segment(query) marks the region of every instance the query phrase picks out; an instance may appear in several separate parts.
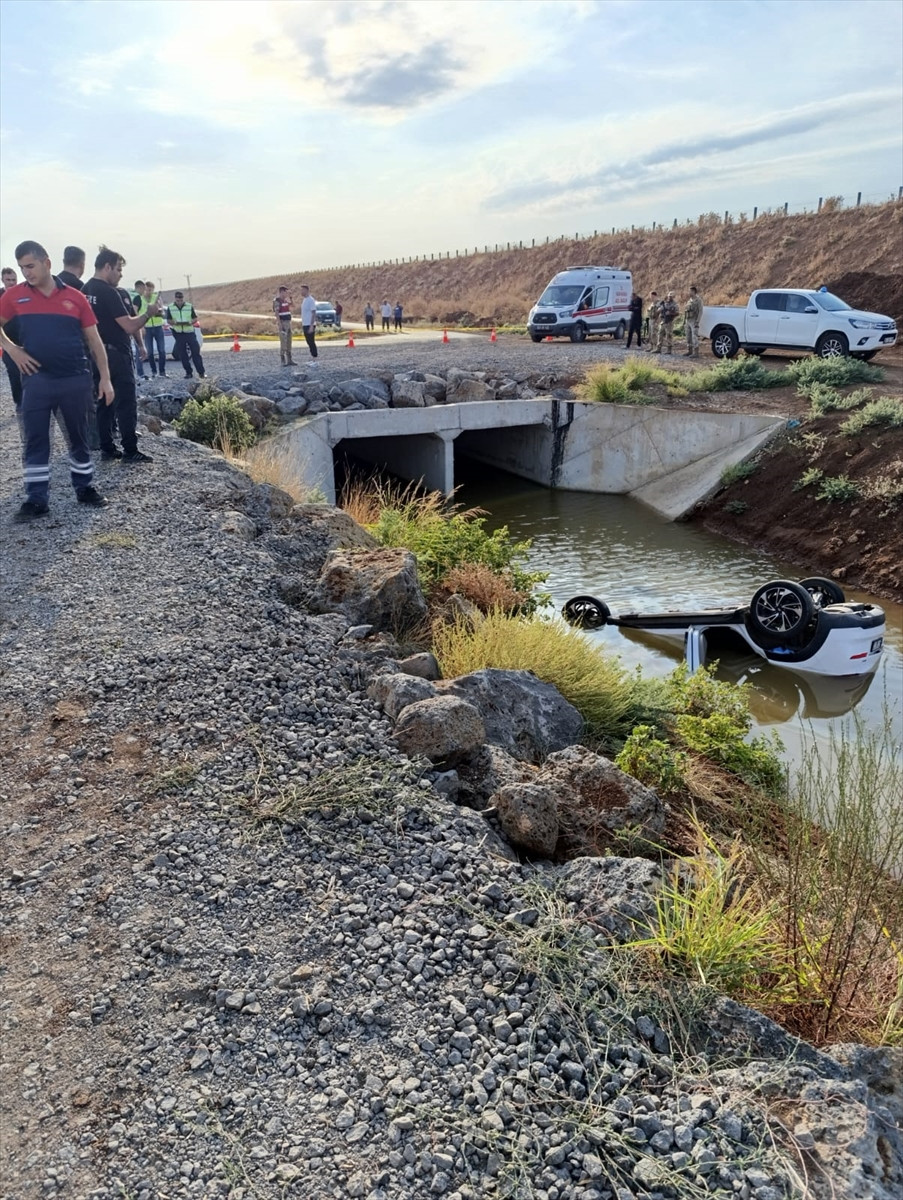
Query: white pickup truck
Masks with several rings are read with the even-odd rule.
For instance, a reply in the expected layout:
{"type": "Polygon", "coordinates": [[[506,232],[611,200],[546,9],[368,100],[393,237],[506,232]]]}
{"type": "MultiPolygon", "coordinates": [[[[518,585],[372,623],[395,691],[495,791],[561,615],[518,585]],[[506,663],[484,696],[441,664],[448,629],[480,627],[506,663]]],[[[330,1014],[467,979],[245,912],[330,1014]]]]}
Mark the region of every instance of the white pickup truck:
{"type": "Polygon", "coordinates": [[[868,361],[883,348],[893,346],[897,339],[897,328],[894,319],[883,315],[853,309],[840,299],[825,290],[787,289],[761,289],[753,292],[746,307],[724,306],[705,307],[700,324],[700,336],[711,339],[713,355],[720,358],[732,358],[741,349],[756,353],[768,348],[781,348],[813,351],[822,358],[853,356],[868,361]]]}

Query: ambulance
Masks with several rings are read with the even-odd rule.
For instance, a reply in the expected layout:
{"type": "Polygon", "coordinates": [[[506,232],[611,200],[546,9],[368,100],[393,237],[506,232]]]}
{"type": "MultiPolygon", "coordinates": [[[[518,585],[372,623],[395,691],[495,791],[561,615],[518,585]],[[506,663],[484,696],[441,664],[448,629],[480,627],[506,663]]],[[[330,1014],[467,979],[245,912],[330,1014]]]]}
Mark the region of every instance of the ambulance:
{"type": "Polygon", "coordinates": [[[589,334],[608,334],[617,339],[624,338],[629,322],[629,305],[632,298],[632,277],[629,271],[606,266],[581,265],[569,267],[555,275],[529,313],[527,330],[533,342],[541,342],[547,337],[568,337],[573,342],[583,342],[589,334]]]}

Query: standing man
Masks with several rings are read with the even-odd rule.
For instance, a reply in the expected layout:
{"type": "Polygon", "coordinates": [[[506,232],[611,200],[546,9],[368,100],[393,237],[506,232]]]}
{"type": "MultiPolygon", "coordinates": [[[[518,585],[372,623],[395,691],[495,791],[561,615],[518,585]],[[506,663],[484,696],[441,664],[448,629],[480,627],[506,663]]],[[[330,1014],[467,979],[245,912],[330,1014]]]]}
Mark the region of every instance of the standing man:
{"type": "Polygon", "coordinates": [[[673,352],[673,325],[679,311],[678,306],[675,300],[673,291],[669,291],[659,310],[660,322],[657,344],[655,352],[661,354],[666,343],[667,349],[663,351],[670,356],[673,352]]]}
{"type": "Polygon", "coordinates": [[[340,330],[342,321],[343,307],[341,303],[337,300],[334,305],[336,315],[335,320],[335,327],[340,330]]]}
{"type": "Polygon", "coordinates": [[[313,361],[311,365],[317,365],[318,352],[315,339],[316,327],[316,302],[310,293],[309,285],[303,284],[301,288],[302,299],[301,310],[301,319],[303,332],[313,361]]]}
{"type": "Polygon", "coordinates": [[[647,342],[649,351],[654,352],[657,341],[659,329],[660,309],[661,305],[656,291],[652,291],[647,309],[647,315],[646,319],[647,323],[647,342]]]}
{"type": "MultiPolygon", "coordinates": [[[[21,421],[22,381],[19,369],[11,355],[4,353],[3,358],[4,365],[8,375],[12,396],[21,433],[21,421]]],[[[9,290],[17,286],[18,280],[15,269],[7,267],[0,270],[0,296],[9,290]]],[[[7,337],[21,345],[18,324],[15,318],[11,318],[8,322],[5,330],[7,337]]]]}
{"type": "Polygon", "coordinates": [[[153,376],[166,377],[166,355],[165,350],[164,319],[160,312],[160,304],[158,295],[150,278],[144,285],[143,293],[147,309],[153,307],[157,309],[157,315],[149,315],[145,326],[144,335],[147,356],[153,376]]]}
{"type": "Polygon", "coordinates": [[[394,309],[394,327],[395,331],[402,331],[403,319],[403,307],[400,302],[396,302],[394,309]]]}
{"type": "Polygon", "coordinates": [[[392,309],[386,298],[384,300],[381,306],[382,327],[382,331],[390,331],[392,314],[392,309]]]}
{"type": "Polygon", "coordinates": [[[175,344],[174,352],[178,357],[184,369],[186,378],[192,378],[192,363],[199,378],[205,378],[206,374],[194,327],[197,316],[192,304],[184,301],[184,294],[180,291],[175,291],[173,302],[167,307],[165,315],[172,330],[175,344]]]}
{"type": "Polygon", "coordinates": [[[643,298],[634,292],[628,308],[630,313],[627,343],[627,350],[631,347],[632,337],[636,336],[638,350],[642,345],[642,322],[643,298]]]}
{"type": "Polygon", "coordinates": [[[70,477],[78,502],[96,508],[109,503],[92,485],[94,468],[87,439],[88,408],[92,394],[92,378],[85,347],[90,351],[99,376],[99,397],[106,407],[113,403],[114,394],[104,347],[98,333],[95,316],[85,296],[54,278],[45,248],[34,241],[25,241],[16,247],[16,257],[26,281],[7,290],[0,297],[0,342],[4,355],[11,355],[22,376],[23,457],[26,498],[14,518],[21,523],[43,516],[49,511],[51,411],[56,410],[65,423],[69,442],[70,477]],[[12,319],[17,319],[21,346],[11,341],[5,330],[12,319]]]}
{"type": "MultiPolygon", "coordinates": [[[[145,281],[135,280],[134,290],[127,292],[129,302],[126,306],[129,315],[144,315],[148,306],[144,295],[145,281]]],[[[142,332],[138,331],[133,336],[134,345],[133,352],[136,372],[139,379],[145,380],[144,364],[148,357],[142,332]]],[[[118,289],[122,295],[124,290],[118,289]]]]}
{"type": "Polygon", "coordinates": [[[63,269],[56,277],[67,286],[69,286],[81,291],[86,262],[85,250],[75,246],[65,246],[63,253],[63,269]]]}
{"type": "Polygon", "coordinates": [[[685,311],[685,332],[688,348],[685,356],[699,357],[699,327],[704,305],[702,298],[698,295],[697,288],[691,284],[690,294],[685,311]]]}
{"type": "Polygon", "coordinates": [[[374,327],[374,321],[375,313],[372,305],[368,302],[364,310],[365,323],[367,331],[373,331],[374,327]]]}
{"type": "Polygon", "coordinates": [[[131,337],[146,325],[148,318],[157,314],[156,305],[149,306],[143,315],[129,315],[118,289],[125,260],[118,252],[102,246],[95,260],[95,274],[84,285],[83,292],[92,308],[98,325],[98,330],[109,364],[109,375],[115,390],[115,410],[99,394],[97,410],[97,425],[102,456],[106,460],[119,459],[132,464],[150,463],[153,459],[139,450],[137,442],[137,392],[131,352],[131,337]],[[113,415],[114,411],[122,442],[122,451],[117,448],[113,439],[113,415]]]}
{"type": "Polygon", "coordinates": [[[277,320],[277,326],[280,346],[281,366],[293,366],[292,353],[292,299],[286,285],[280,285],[277,295],[273,301],[273,310],[277,320]]]}

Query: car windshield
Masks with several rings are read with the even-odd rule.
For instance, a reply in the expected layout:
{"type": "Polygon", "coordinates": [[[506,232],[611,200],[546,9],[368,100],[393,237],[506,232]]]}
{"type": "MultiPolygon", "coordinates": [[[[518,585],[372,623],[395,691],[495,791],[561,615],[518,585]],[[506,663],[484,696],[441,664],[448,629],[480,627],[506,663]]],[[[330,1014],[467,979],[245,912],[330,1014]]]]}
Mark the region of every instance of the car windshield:
{"type": "Polygon", "coordinates": [[[559,285],[548,287],[539,300],[539,305],[554,306],[573,306],[578,302],[584,289],[583,285],[559,285]]]}
{"type": "Polygon", "coordinates": [[[316,307],[318,310],[325,311],[332,311],[332,305],[327,302],[317,302],[316,307]]]}
{"type": "Polygon", "coordinates": [[[822,308],[830,312],[845,310],[849,310],[850,306],[839,298],[830,293],[824,292],[818,292],[812,294],[812,299],[822,308]]]}

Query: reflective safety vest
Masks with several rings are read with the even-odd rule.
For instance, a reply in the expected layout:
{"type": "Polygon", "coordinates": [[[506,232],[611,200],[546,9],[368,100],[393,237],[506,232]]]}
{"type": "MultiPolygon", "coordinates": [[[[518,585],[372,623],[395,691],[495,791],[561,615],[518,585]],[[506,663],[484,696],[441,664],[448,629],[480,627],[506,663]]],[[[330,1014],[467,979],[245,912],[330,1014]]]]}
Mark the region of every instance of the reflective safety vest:
{"type": "Polygon", "coordinates": [[[170,322],[174,332],[186,333],[193,331],[193,319],[194,311],[191,303],[184,303],[180,306],[173,303],[168,307],[168,312],[170,316],[170,322]]]}
{"type": "MultiPolygon", "coordinates": [[[[142,297],[143,305],[140,311],[143,315],[149,305],[158,301],[158,293],[152,293],[150,298],[142,297]]],[[[147,327],[162,327],[164,320],[163,315],[149,318],[146,323],[147,327]]]]}

